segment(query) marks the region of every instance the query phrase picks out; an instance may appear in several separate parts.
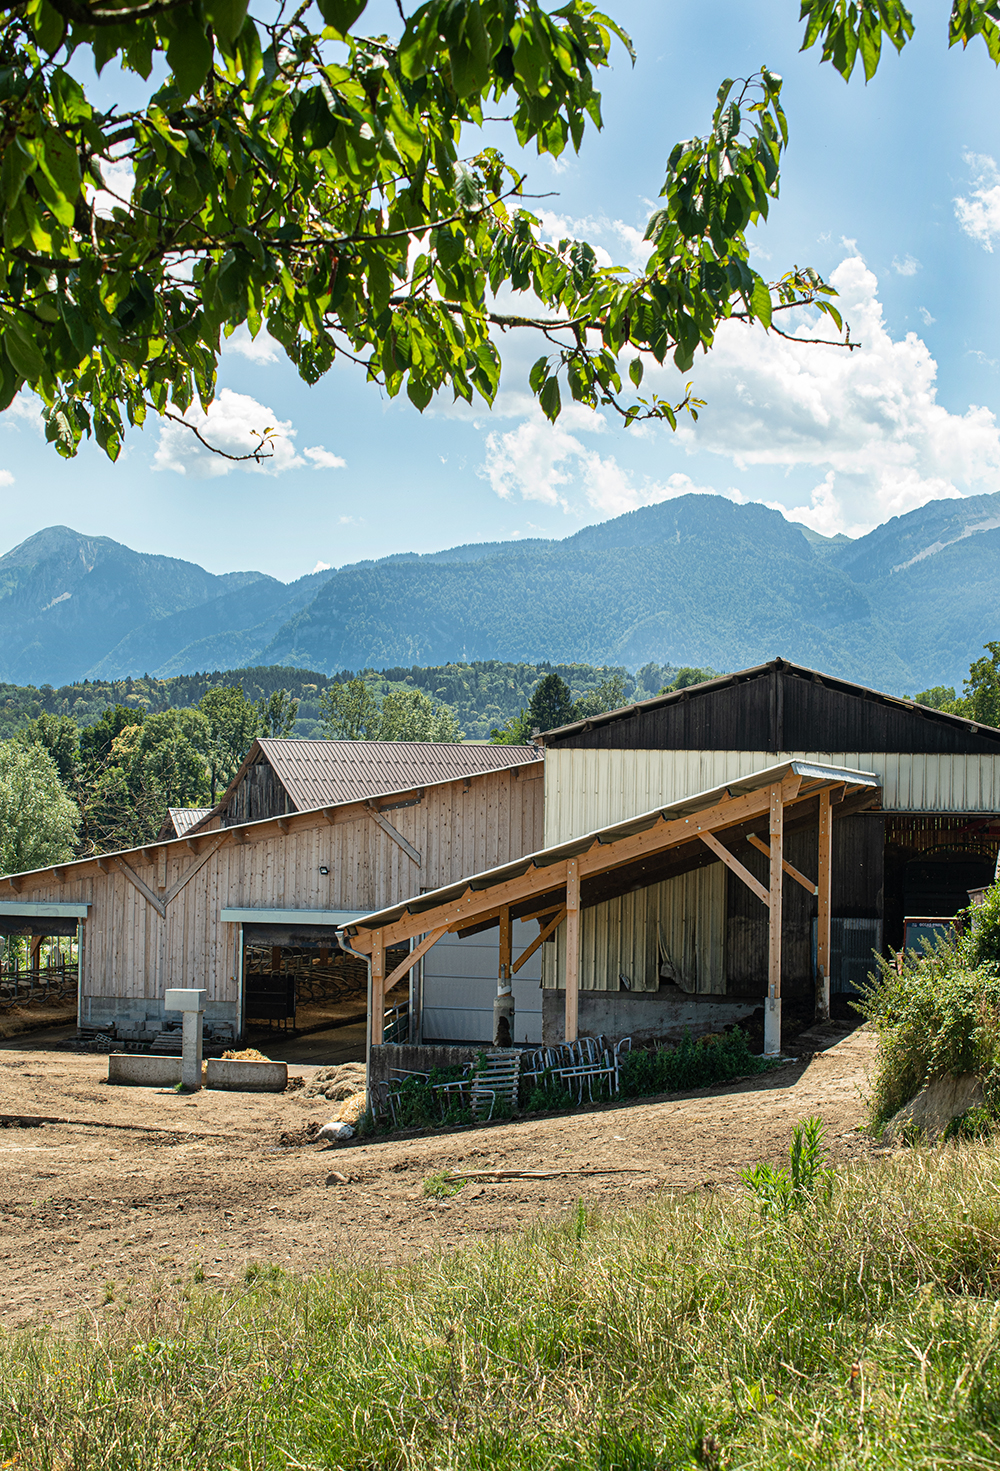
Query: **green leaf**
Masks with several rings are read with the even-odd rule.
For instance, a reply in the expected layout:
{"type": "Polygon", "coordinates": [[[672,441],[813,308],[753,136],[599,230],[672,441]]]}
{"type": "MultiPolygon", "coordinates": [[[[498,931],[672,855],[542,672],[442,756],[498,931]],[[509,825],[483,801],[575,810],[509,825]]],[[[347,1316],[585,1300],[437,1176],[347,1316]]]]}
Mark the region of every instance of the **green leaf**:
{"type": "Polygon", "coordinates": [[[62,125],[88,120],[92,115],[92,109],[79,82],[60,67],[53,73],[51,83],[51,93],[57,119],[62,125]]]}
{"type": "Polygon", "coordinates": [[[44,376],[45,370],[44,360],[29,336],[17,327],[10,324],[3,336],[3,345],[9,360],[16,372],[24,379],[34,385],[44,376]]]}
{"type": "Polygon", "coordinates": [[[770,328],[772,317],[772,302],[770,290],[761,277],[755,276],[750,305],[755,316],[766,328],[770,328]]]}
{"type": "Polygon", "coordinates": [[[188,7],[170,13],[159,21],[160,28],[168,35],[167,59],[176,85],[183,98],[187,98],[200,89],[206,78],[212,62],[213,49],[203,23],[188,7]]]}
{"type": "Polygon", "coordinates": [[[67,30],[67,21],[48,0],[41,0],[33,18],[34,31],[40,47],[51,56],[62,46],[67,30]]]}
{"type": "Polygon", "coordinates": [[[641,358],[636,357],[629,366],[629,377],[634,386],[638,388],[642,381],[644,368],[641,358]]]}
{"type": "Polygon", "coordinates": [[[346,34],[366,8],[367,0],[317,0],[318,6],[325,22],[342,35],[346,34]]]}
{"type": "Polygon", "coordinates": [[[560,413],[561,401],[559,385],[557,377],[551,376],[546,379],[539,395],[539,402],[543,412],[551,422],[555,422],[560,413]]]}
{"type": "Polygon", "coordinates": [[[205,11],[207,18],[214,28],[216,34],[227,47],[231,47],[242,29],[247,14],[248,0],[206,0],[205,11]]]}
{"type": "Polygon", "coordinates": [[[71,227],[74,221],[75,206],[80,194],[80,171],[76,149],[60,134],[52,130],[44,134],[41,163],[45,174],[55,189],[55,199],[47,201],[61,223],[71,227]]]}
{"type": "Polygon", "coordinates": [[[549,369],[548,356],[544,355],[538,359],[532,367],[529,374],[529,384],[532,391],[537,394],[540,390],[548,375],[549,369]]]}
{"type": "Polygon", "coordinates": [[[433,395],[433,388],[425,382],[414,379],[411,373],[407,382],[407,395],[413,404],[422,412],[430,402],[433,395]]]}

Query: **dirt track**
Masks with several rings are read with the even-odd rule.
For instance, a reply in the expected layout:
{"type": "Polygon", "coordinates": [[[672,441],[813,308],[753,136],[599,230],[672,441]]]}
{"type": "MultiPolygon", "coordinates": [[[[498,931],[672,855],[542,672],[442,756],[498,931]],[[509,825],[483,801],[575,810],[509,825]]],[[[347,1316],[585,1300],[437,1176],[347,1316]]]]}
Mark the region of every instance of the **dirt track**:
{"type": "Polygon", "coordinates": [[[108,1087],[106,1057],[3,1048],[0,1052],[0,1113],[51,1114],[79,1122],[0,1129],[0,1325],[69,1319],[84,1309],[107,1313],[146,1287],[189,1281],[196,1270],[218,1285],[241,1279],[249,1263],[277,1263],[287,1270],[306,1271],[345,1257],[356,1261],[395,1258],[510,1229],[527,1220],[558,1213],[578,1198],[609,1206],[635,1203],[660,1189],[733,1181],[741,1168],[760,1159],[781,1160],[794,1124],[811,1113],[823,1116],[833,1156],[861,1150],[862,1090],[873,1041],[858,1031],[831,1048],[768,1076],[694,1094],[451,1133],[338,1146],[281,1147],[280,1137],[332,1116],[332,1105],[291,1092],[271,1097],[202,1092],[191,1099],[154,1089],[108,1087]],[[572,1169],[629,1166],[635,1173],[470,1184],[444,1203],[424,1198],[422,1181],[443,1169],[572,1169]]]}

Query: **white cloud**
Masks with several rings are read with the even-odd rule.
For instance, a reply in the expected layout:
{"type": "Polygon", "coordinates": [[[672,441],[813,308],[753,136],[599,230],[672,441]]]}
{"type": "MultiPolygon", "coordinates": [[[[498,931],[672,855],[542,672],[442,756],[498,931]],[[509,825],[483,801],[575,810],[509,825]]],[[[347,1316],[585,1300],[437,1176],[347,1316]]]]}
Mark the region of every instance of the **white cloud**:
{"type": "Polygon", "coordinates": [[[920,306],[918,309],[925,326],[929,326],[935,323],[936,319],[925,306],[920,306]]]}
{"type": "Polygon", "coordinates": [[[303,452],[308,459],[312,460],[316,469],[337,469],[346,467],[346,461],[342,458],[320,446],[305,448],[303,452]]]}
{"type": "Polygon", "coordinates": [[[42,417],[42,401],[38,396],[29,390],[24,389],[16,395],[9,406],[0,416],[0,421],[6,429],[18,429],[22,424],[32,429],[41,437],[44,433],[44,421],[42,417]]]}
{"type": "MultiPolygon", "coordinates": [[[[714,488],[696,485],[687,474],[674,473],[661,482],[644,477],[637,481],[630,470],[620,465],[614,455],[603,457],[580,440],[579,433],[606,432],[606,421],[580,406],[571,404],[552,426],[536,408],[511,431],[488,433],[486,441],[486,460],[478,472],[502,498],[540,501],[569,512],[580,508],[569,487],[579,486],[589,507],[611,516],[682,495],[694,493],[717,493],[714,488]]],[[[741,499],[739,491],[729,491],[729,498],[741,499]]]]}
{"type": "Polygon", "coordinates": [[[994,236],[1000,235],[1000,172],[994,159],[990,156],[965,153],[965,162],[973,172],[973,187],[970,197],[958,196],[954,201],[956,217],[962,229],[986,250],[992,253],[994,236]]]}
{"type": "Polygon", "coordinates": [[[305,460],[296,453],[293,443],[296,433],[290,422],[278,420],[272,409],[243,394],[224,387],[205,414],[199,406],[192,406],[185,417],[212,446],[234,455],[244,455],[254,451],[260,434],[269,427],[274,429],[274,442],[261,453],[270,457],[236,463],[213,453],[205,447],[191,430],[166,418],[160,422],[159,443],[154,458],[154,469],[171,470],[196,479],[222,477],[237,468],[272,475],[305,466],[305,460]]]}
{"type": "Polygon", "coordinates": [[[365,518],[356,518],[350,515],[341,515],[338,519],[340,525],[361,525],[365,524],[365,518]]]}
{"type": "Polygon", "coordinates": [[[114,208],[126,209],[131,199],[135,178],[132,165],[126,159],[109,161],[102,159],[97,162],[108,189],[92,191],[92,201],[95,212],[100,218],[110,219],[114,208]]]}
{"type": "Polygon", "coordinates": [[[223,351],[235,353],[257,364],[267,364],[278,361],[279,344],[270,336],[265,327],[261,329],[255,338],[251,336],[248,326],[243,322],[229,338],[223,340],[223,351]]]}
{"type": "MultiPolygon", "coordinates": [[[[937,498],[954,498],[974,490],[1000,490],[1000,436],[994,414],[986,407],[970,406],[964,414],[953,414],[936,401],[937,364],[923,340],[914,331],[895,341],[885,327],[875,277],[858,254],[842,261],[830,278],[840,295],[838,303],[862,347],[849,354],[844,348],[800,345],[733,322],[722,325],[712,352],[692,372],[696,391],[709,402],[697,426],[682,426],[677,437],[688,449],[708,450],[731,459],[737,466],[814,467],[826,476],[811,514],[821,515],[831,527],[832,504],[840,506],[841,529],[868,527],[937,498]]],[[[816,322],[803,313],[795,331],[802,337],[818,336],[816,322]]],[[[647,370],[647,381],[666,380],[666,392],[676,392],[677,376],[647,370]]]]}
{"type": "Polygon", "coordinates": [[[15,480],[13,473],[5,469],[0,469],[0,486],[9,486],[14,484],[15,480]]]}
{"type": "MultiPolygon", "coordinates": [[[[771,466],[783,474],[813,473],[811,493],[792,492],[778,506],[774,489],[755,491],[760,499],[823,533],[859,535],[874,525],[932,500],[1000,488],[1000,434],[993,412],[973,405],[963,414],[952,413],[936,400],[937,363],[916,331],[895,340],[885,327],[876,278],[849,241],[853,253],[832,273],[841,308],[860,347],[853,351],[786,340],[736,322],[722,324],[714,349],[683,376],[647,361],[644,385],[673,400],[682,399],[686,380],[707,403],[696,426],[683,419],[676,435],[659,425],[635,426],[626,439],[616,434],[613,453],[599,453],[590,441],[592,433],[610,431],[605,418],[571,404],[553,427],[526,394],[502,391],[487,430],[485,462],[479,471],[501,497],[534,500],[578,514],[589,507],[611,515],[677,495],[710,489],[715,476],[700,466],[689,477],[664,471],[652,480],[629,469],[627,444],[640,433],[668,447],[674,471],[678,453],[712,453],[740,469],[771,466]],[[505,430],[494,426],[499,416],[519,421],[505,430]]],[[[805,338],[836,334],[830,323],[804,311],[783,320],[784,329],[805,338]]],[[[732,488],[724,493],[736,501],[744,497],[732,488]]]]}
{"type": "Polygon", "coordinates": [[[319,560],[312,570],[313,574],[326,570],[330,570],[333,565],[319,560]]]}
{"type": "Polygon", "coordinates": [[[901,259],[898,257],[894,257],[892,263],[892,267],[896,274],[906,277],[913,277],[921,267],[921,263],[911,255],[908,254],[901,259]]]}

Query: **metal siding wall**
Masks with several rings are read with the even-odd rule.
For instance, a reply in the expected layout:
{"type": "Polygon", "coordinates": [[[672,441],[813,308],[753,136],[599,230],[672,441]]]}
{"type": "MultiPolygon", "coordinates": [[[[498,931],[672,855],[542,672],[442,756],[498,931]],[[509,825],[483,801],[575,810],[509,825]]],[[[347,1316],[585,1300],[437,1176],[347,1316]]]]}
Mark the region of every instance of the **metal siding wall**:
{"type": "Polygon", "coordinates": [[[545,845],[550,846],[792,758],[876,772],[883,786],[882,804],[885,809],[920,812],[1000,812],[1000,755],[941,755],[932,753],[796,751],[777,755],[765,751],[587,750],[556,748],[547,751],[545,774],[545,845]]]}
{"type": "MultiPolygon", "coordinates": [[[[492,1043],[493,1031],[493,1002],[496,995],[499,957],[499,929],[495,928],[465,939],[445,935],[424,957],[422,991],[423,1038],[427,1042],[442,1040],[492,1043]]],[[[541,1044],[542,1016],[540,984],[541,958],[538,950],[512,979],[515,1005],[514,1041],[541,1044]]],[[[512,956],[516,960],[538,934],[536,924],[530,921],[515,921],[512,926],[512,956]]]]}
{"type": "MultiPolygon", "coordinates": [[[[720,862],[583,910],[581,932],[580,985],[583,990],[619,991],[622,972],[631,980],[633,991],[657,991],[660,983],[659,971],[661,948],[674,964],[680,984],[690,992],[722,994],[725,990],[725,926],[726,870],[720,862]]],[[[559,926],[554,944],[543,945],[543,985],[551,989],[562,983],[565,972],[565,926],[559,926]]]]}

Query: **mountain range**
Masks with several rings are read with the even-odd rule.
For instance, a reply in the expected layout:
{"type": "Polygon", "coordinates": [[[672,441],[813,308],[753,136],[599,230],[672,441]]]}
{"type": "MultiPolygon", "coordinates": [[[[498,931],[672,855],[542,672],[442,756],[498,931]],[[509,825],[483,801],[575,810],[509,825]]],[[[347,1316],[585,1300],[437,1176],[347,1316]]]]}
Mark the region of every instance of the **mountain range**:
{"type": "Polygon", "coordinates": [[[780,656],[899,694],[962,681],[985,641],[1000,636],[1000,492],[990,495],[932,502],[855,539],[824,537],[757,503],[739,505],[717,496],[687,495],[587,527],[566,539],[469,544],[425,555],[403,554],[307,575],[289,584],[254,570],[214,576],[192,562],[133,551],[109,538],[84,536],[65,527],[47,527],[0,558],[0,680],[35,684],[280,664],[322,671],[477,660],[584,662],[637,668],[648,661],[735,669],[780,656]]]}

